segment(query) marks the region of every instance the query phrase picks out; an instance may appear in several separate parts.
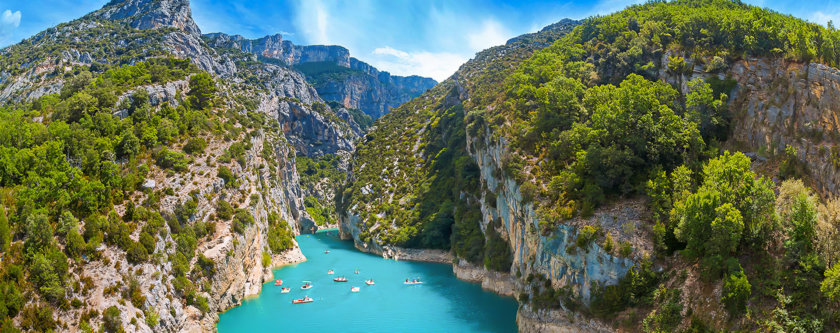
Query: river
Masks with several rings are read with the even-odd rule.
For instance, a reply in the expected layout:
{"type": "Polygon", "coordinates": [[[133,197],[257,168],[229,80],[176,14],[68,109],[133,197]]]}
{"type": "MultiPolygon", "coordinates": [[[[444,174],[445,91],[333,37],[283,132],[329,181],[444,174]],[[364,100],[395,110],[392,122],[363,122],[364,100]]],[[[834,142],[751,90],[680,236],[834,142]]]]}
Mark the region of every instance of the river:
{"type": "Polygon", "coordinates": [[[301,235],[296,238],[307,261],[279,268],[274,271],[275,278],[284,280],[283,286],[291,289],[290,293],[281,293],[281,287],[269,282],[265,284],[259,296],[243,301],[242,305],[229,310],[219,316],[218,331],[223,333],[244,332],[517,332],[515,320],[517,304],[513,298],[503,297],[481,289],[480,285],[457,280],[450,265],[442,264],[391,260],[356,250],[351,242],[338,240],[335,229],[319,232],[314,235],[301,235]],[[293,299],[308,296],[315,300],[311,303],[292,304],[293,299]],[[300,290],[303,280],[311,281],[313,286],[310,290],[300,290]],[[423,281],[418,285],[406,285],[402,283],[408,278],[423,281]],[[333,277],[345,276],[349,282],[333,282],[333,277]],[[368,286],[363,282],[367,279],[373,279],[376,285],[368,286]],[[351,287],[360,287],[360,292],[351,293],[351,287]],[[329,269],[336,271],[333,275],[326,274],[329,269]]]}

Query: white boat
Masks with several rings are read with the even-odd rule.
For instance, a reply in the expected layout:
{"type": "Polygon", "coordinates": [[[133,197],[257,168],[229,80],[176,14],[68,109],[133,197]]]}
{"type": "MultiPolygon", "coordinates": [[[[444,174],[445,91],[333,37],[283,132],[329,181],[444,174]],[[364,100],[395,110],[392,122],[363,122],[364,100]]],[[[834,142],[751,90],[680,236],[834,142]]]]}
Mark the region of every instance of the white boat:
{"type": "Polygon", "coordinates": [[[360,288],[358,287],[351,287],[351,292],[359,292],[360,290],[360,288]]]}
{"type": "Polygon", "coordinates": [[[283,287],[281,290],[281,293],[288,293],[290,292],[290,288],[283,287]]]}
{"type": "Polygon", "coordinates": [[[373,285],[375,284],[374,280],[370,279],[372,280],[367,280],[364,282],[368,285],[373,285]]]}
{"type": "Polygon", "coordinates": [[[294,304],[305,303],[309,303],[314,301],[313,299],[308,296],[303,297],[305,298],[300,299],[296,299],[291,302],[294,304]]]}
{"type": "Polygon", "coordinates": [[[424,283],[418,279],[410,280],[406,279],[406,282],[405,280],[404,284],[408,285],[412,285],[421,284],[424,283]]]}
{"type": "Polygon", "coordinates": [[[332,270],[328,270],[327,274],[330,275],[334,274],[334,271],[332,270]]]}
{"type": "Polygon", "coordinates": [[[331,252],[329,250],[325,250],[324,253],[327,254],[331,252]]]}
{"type": "Polygon", "coordinates": [[[312,286],[311,281],[303,281],[304,283],[305,284],[301,286],[300,289],[305,290],[312,288],[312,286]]]}
{"type": "Polygon", "coordinates": [[[335,278],[334,277],[334,282],[346,282],[348,281],[346,277],[342,276],[339,277],[335,278]]]}

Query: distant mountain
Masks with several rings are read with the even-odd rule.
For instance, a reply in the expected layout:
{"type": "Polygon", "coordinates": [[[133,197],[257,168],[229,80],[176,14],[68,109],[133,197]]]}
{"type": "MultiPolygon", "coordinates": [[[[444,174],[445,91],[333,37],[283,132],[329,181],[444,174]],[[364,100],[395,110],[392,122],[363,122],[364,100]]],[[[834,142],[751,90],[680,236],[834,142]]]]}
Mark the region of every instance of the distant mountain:
{"type": "Polygon", "coordinates": [[[314,45],[300,46],[284,39],[278,34],[255,39],[247,39],[239,35],[229,35],[222,33],[213,33],[202,36],[213,47],[235,49],[254,54],[262,61],[277,63],[296,68],[304,74],[323,99],[340,103],[345,107],[359,109],[375,119],[433,87],[437,83],[434,79],[417,76],[404,77],[391,75],[351,56],[348,49],[340,46],[314,45]]]}

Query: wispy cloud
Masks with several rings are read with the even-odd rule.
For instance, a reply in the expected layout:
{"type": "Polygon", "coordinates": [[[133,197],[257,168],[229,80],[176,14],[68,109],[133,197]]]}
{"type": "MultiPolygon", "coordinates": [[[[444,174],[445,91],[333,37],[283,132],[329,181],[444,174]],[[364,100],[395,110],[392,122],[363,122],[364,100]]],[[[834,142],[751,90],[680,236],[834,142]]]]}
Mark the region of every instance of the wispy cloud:
{"type": "Polygon", "coordinates": [[[488,19],[484,21],[479,29],[471,32],[467,36],[468,46],[474,51],[479,51],[487,48],[493,46],[504,44],[506,40],[512,37],[512,33],[496,20],[488,19]]]}
{"type": "Polygon", "coordinates": [[[836,27],[839,22],[840,24],[840,10],[833,12],[829,12],[817,11],[808,19],[813,22],[824,25],[831,21],[836,27]]]}
{"type": "Polygon", "coordinates": [[[459,66],[469,58],[469,56],[454,53],[442,52],[408,52],[396,49],[386,45],[386,47],[377,48],[370,54],[370,60],[371,64],[378,68],[386,70],[397,75],[417,75],[431,77],[438,81],[442,81],[455,72],[459,66]]]}
{"type": "Polygon", "coordinates": [[[0,41],[3,41],[11,35],[13,30],[19,27],[21,20],[21,11],[16,11],[12,12],[10,9],[6,9],[0,16],[0,41]]]}

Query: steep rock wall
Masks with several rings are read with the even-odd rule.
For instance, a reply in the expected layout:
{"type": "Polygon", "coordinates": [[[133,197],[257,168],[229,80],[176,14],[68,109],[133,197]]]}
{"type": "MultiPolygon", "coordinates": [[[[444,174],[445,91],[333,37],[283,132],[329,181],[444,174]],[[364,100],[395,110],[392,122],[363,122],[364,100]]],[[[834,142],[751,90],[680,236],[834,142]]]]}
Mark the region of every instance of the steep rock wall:
{"type": "MultiPolygon", "coordinates": [[[[505,143],[502,138],[498,144],[485,138],[483,147],[470,152],[481,170],[481,178],[489,190],[496,195],[495,207],[488,205],[485,200],[481,200],[481,209],[483,217],[482,226],[483,231],[494,220],[501,219],[503,228],[499,231],[511,247],[513,258],[511,273],[519,272],[523,278],[531,274],[541,275],[551,280],[555,287],[571,286],[585,302],[589,300],[591,288],[595,282],[606,285],[615,284],[635,262],[629,258],[621,258],[608,253],[598,244],[590,244],[588,249],[578,249],[570,254],[567,248],[575,246],[577,228],[570,224],[562,224],[549,236],[540,235],[537,215],[532,204],[523,202],[519,187],[515,180],[503,176],[496,177],[501,174],[502,159],[505,153],[505,143]]],[[[630,214],[635,217],[617,224],[631,224],[640,226],[644,223],[638,216],[630,214]]],[[[592,220],[596,223],[606,218],[604,211],[598,210],[592,220]]],[[[472,139],[468,138],[469,146],[473,148],[472,139]]]]}

